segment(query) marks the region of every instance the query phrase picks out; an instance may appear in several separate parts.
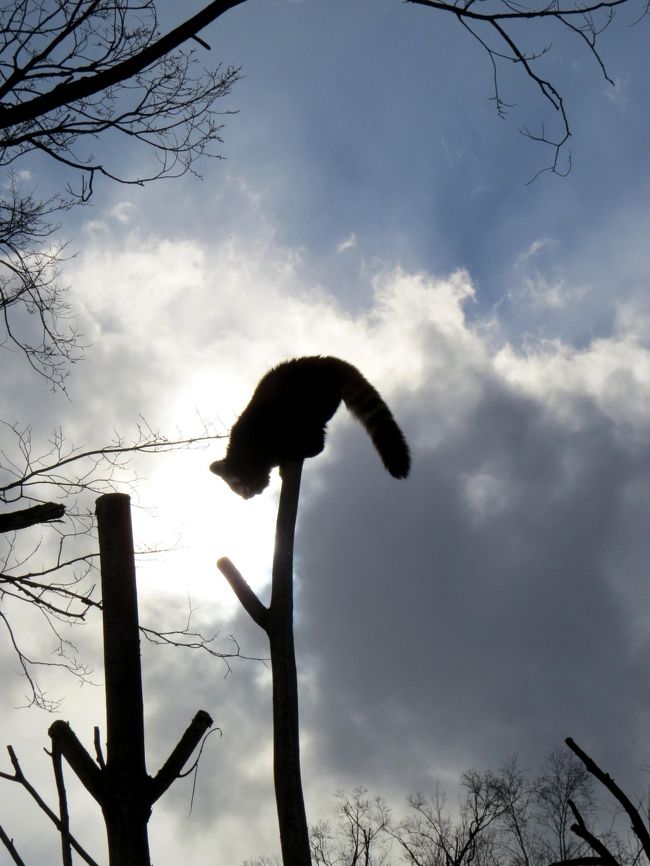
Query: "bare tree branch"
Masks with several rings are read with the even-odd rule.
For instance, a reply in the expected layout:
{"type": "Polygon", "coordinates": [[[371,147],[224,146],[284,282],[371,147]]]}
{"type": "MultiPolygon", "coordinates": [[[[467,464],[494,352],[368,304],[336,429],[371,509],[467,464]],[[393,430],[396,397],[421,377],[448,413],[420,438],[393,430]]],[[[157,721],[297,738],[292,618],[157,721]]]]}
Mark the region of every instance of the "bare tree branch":
{"type": "MultiPolygon", "coordinates": [[[[136,54],[102,72],[58,85],[51,91],[26,102],[0,109],[0,130],[32,121],[53,110],[77,101],[81,101],[126,80],[130,79],[174,50],[226,11],[244,2],[244,0],[215,0],[190,19],[136,54]]],[[[77,28],[95,13],[101,4],[95,2],[90,4],[90,8],[81,11],[78,19],[71,22],[60,34],[61,39],[68,37],[70,27],[77,28]]]]}
{"type": "MultiPolygon", "coordinates": [[[[55,430],[44,449],[37,449],[30,428],[0,422],[13,436],[13,443],[0,450],[0,503],[29,503],[29,508],[0,514],[0,528],[7,527],[0,535],[0,597],[7,602],[26,602],[42,619],[43,626],[53,636],[55,659],[36,657],[25,648],[30,641],[31,627],[12,622],[13,610],[5,604],[0,611],[0,620],[28,684],[27,702],[53,711],[59,704],[42,690],[35,671],[40,668],[59,666],[85,682],[91,674],[88,668],[78,660],[75,646],[62,634],[66,625],[85,622],[89,610],[101,608],[101,601],[95,597],[97,551],[93,512],[83,504],[88,497],[135,486],[138,476],[129,463],[134,455],[163,453],[182,448],[201,447],[219,437],[206,426],[195,436],[171,439],[153,430],[143,418],[139,420],[136,437],[130,441],[117,434],[105,448],[90,448],[67,443],[62,430],[55,430]],[[54,489],[68,502],[65,519],[62,523],[49,523],[33,546],[21,539],[20,525],[28,526],[35,517],[62,512],[64,503],[47,503],[54,489]]],[[[202,650],[224,661],[227,674],[230,670],[229,659],[243,657],[236,641],[231,637],[229,646],[218,648],[215,635],[204,635],[191,628],[191,609],[185,625],[175,629],[142,628],[149,642],[202,650]]],[[[139,551],[139,556],[161,552],[158,546],[152,551],[139,551]]]]}
{"type": "Polygon", "coordinates": [[[584,764],[587,769],[614,797],[622,807],[630,820],[635,834],[643,848],[646,856],[650,858],[650,834],[638,810],[610,775],[603,771],[590,756],[579,747],[571,738],[567,738],[565,742],[584,764]]]}
{"type": "Polygon", "coordinates": [[[179,778],[184,767],[201,739],[212,724],[212,719],[207,712],[200,710],[196,715],[171,753],[159,771],[151,780],[150,797],[153,804],[170,786],[176,778],[179,778]]]}
{"type": "Polygon", "coordinates": [[[26,865],[18,853],[12,840],[6,833],[2,826],[0,824],[0,840],[4,845],[16,866],[26,866],[26,865]]]}
{"type": "Polygon", "coordinates": [[[51,755],[55,780],[59,802],[59,812],[61,824],[60,838],[62,850],[62,866],[72,866],[72,849],[70,835],[69,815],[62,763],[62,754],[56,743],[53,743],[53,747],[51,755]]]}
{"type": "MultiPolygon", "coordinates": [[[[524,47],[525,43],[519,29],[514,36],[511,26],[523,22],[530,22],[529,32],[534,34],[533,25],[537,22],[547,22],[549,26],[555,25],[569,31],[588,52],[606,81],[614,85],[598,46],[598,38],[609,25],[620,7],[633,4],[628,0],[605,0],[583,3],[567,0],[548,3],[543,0],[539,4],[531,6],[504,0],[491,0],[477,4],[472,0],[406,0],[406,2],[433,10],[453,14],[487,53],[493,72],[494,99],[499,116],[505,116],[506,110],[513,106],[502,99],[498,71],[500,63],[520,66],[542,96],[553,108],[559,119],[559,130],[553,135],[548,134],[542,122],[537,133],[527,124],[520,131],[531,140],[550,147],[553,155],[550,164],[536,173],[533,180],[546,170],[564,177],[571,169],[571,156],[570,151],[563,160],[562,155],[571,134],[569,116],[559,87],[538,71],[538,62],[550,52],[550,44],[532,52],[524,47]]],[[[648,13],[648,5],[644,0],[640,17],[648,13]]]]}
{"type": "Polygon", "coordinates": [[[217,567],[227,580],[243,607],[257,625],[266,630],[268,623],[268,610],[253,591],[250,586],[230,559],[222,556],[217,563],[217,567]]]}
{"type": "Polygon", "coordinates": [[[51,738],[53,745],[66,759],[84,786],[96,800],[101,794],[101,769],[94,763],[68,723],[58,719],[50,727],[48,732],[51,738]]]}
{"type": "Polygon", "coordinates": [[[60,519],[65,512],[65,508],[62,504],[49,502],[16,511],[4,513],[0,513],[0,533],[20,530],[37,524],[49,522],[60,519]]]}
{"type": "MultiPolygon", "coordinates": [[[[25,789],[43,812],[55,826],[60,833],[63,828],[60,819],[56,814],[46,803],[38,792],[25,777],[14,750],[12,746],[8,745],[7,748],[14,771],[13,774],[0,771],[0,778],[17,783],[25,789]]],[[[73,836],[70,836],[70,843],[79,856],[90,866],[99,866],[96,862],[77,841],[73,836]]]]}
{"type": "MultiPolygon", "coordinates": [[[[588,858],[608,866],[621,866],[606,846],[595,836],[587,829],[584,821],[576,805],[570,799],[569,804],[576,821],[571,827],[573,832],[587,843],[598,856],[595,858],[588,858]]],[[[565,864],[570,861],[561,861],[565,864]]]]}
{"type": "Polygon", "coordinates": [[[64,249],[49,240],[59,227],[53,217],[92,197],[96,175],[122,183],[141,185],[152,180],[185,174],[202,156],[218,156],[213,145],[221,143],[222,113],[217,107],[239,78],[238,67],[206,69],[198,64],[195,49],[182,47],[199,30],[244,0],[217,0],[163,36],[159,35],[155,0],[50,0],[11,0],[0,7],[0,166],[11,167],[29,153],[43,153],[67,169],[79,182],[68,181],[66,192],[41,200],[10,172],[6,192],[0,195],[0,345],[22,352],[30,366],[57,388],[64,388],[70,365],[82,358],[84,346],[71,317],[58,272],[64,249]],[[136,177],[122,173],[122,152],[114,143],[121,136],[155,156],[136,177]],[[36,314],[26,329],[24,312],[36,314]]]}

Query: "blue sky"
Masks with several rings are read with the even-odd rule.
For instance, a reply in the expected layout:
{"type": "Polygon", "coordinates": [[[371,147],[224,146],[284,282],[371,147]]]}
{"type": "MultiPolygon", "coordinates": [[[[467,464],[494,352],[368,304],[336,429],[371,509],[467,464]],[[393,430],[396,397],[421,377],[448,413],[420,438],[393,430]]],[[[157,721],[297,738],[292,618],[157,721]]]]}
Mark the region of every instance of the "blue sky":
{"type": "MultiPolygon", "coordinates": [[[[554,123],[554,113],[516,68],[502,69],[501,96],[515,105],[504,121],[495,114],[487,56],[451,17],[393,0],[276,1],[243,3],[201,34],[213,46],[205,61],[241,64],[244,77],[227,100],[221,160],[201,164],[202,181],[190,176],[140,189],[100,183],[90,205],[71,214],[61,230],[77,255],[64,266],[70,297],[90,347],[69,381],[69,398],[49,393],[16,356],[4,355],[6,417],[33,423],[38,439],[60,424],[72,442],[102,444],[116,428],[128,436],[141,416],[170,434],[193,432],[200,416],[225,435],[266,368],[293,354],[337,354],[356,364],[386,397],[412,445],[413,476],[399,483],[385,474],[363,431],[341,412],[332,423],[326,451],[306,466],[298,531],[296,604],[307,809],[312,822],[327,814],[334,790],[363,784],[399,808],[408,793],[454,782],[467,767],[495,768],[512,752],[533,769],[570,734],[632,791],[646,788],[639,769],[647,763],[648,550],[647,529],[650,440],[648,86],[647,18],[631,28],[639,9],[624,9],[602,38],[602,54],[615,86],[609,86],[586,51],[560,33],[521,32],[531,47],[554,41],[544,68],[567,100],[573,165],[569,176],[534,175],[548,164],[549,153],[519,134],[519,127],[554,123]]],[[[229,678],[213,659],[147,649],[144,654],[151,771],[200,706],[213,714],[224,735],[205,751],[191,818],[187,784],[161,801],[152,826],[153,862],[234,863],[277,848],[270,768],[270,686],[268,670],[252,662],[237,664],[229,678]]],[[[139,461],[135,521],[138,543],[175,547],[140,565],[142,618],[167,622],[183,616],[189,595],[199,625],[237,636],[246,652],[264,653],[264,644],[234,604],[213,563],[228,554],[263,596],[267,589],[278,484],[251,502],[240,501],[206,469],[226,448],[219,441],[209,449],[139,461]]],[[[61,713],[85,737],[102,717],[101,689],[77,688],[53,677],[49,691],[68,693],[61,713]]],[[[49,717],[26,711],[3,715],[4,742],[45,742],[49,717]]],[[[8,651],[1,661],[7,708],[21,702],[23,686],[8,651]]],[[[98,664],[98,622],[75,638],[88,658],[98,664]]],[[[93,805],[81,796],[76,805],[84,831],[94,840],[93,805]]],[[[24,852],[40,863],[51,842],[44,834],[30,839],[24,852]]],[[[52,647],[26,620],[22,632],[41,656],[52,647]]],[[[39,185],[59,178],[43,162],[28,166],[39,185]]],[[[177,22],[177,3],[163,5],[162,26],[177,22]]],[[[120,157],[126,171],[143,157],[125,147],[120,157]]],[[[29,759],[34,775],[48,775],[37,750],[29,759]]]]}

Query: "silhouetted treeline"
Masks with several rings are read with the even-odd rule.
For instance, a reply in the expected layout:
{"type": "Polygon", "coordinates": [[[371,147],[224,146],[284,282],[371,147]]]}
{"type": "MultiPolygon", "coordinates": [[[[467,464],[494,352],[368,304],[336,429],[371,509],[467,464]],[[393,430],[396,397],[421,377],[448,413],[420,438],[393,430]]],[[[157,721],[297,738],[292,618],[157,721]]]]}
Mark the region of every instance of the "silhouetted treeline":
{"type": "MultiPolygon", "coordinates": [[[[382,797],[371,798],[364,787],[337,793],[333,818],[317,822],[310,831],[313,866],[397,866],[404,863],[418,866],[556,866],[561,863],[576,866],[631,866],[649,862],[635,834],[629,831],[629,822],[616,804],[609,801],[581,760],[563,750],[552,751],[538,776],[520,768],[515,758],[508,759],[498,771],[467,771],[461,776],[458,796],[448,796],[436,782],[430,795],[414,794],[407,799],[407,808],[394,811],[382,797]],[[578,826],[576,815],[589,827],[589,833],[602,842],[604,856],[595,856],[593,847],[571,829],[578,826]]],[[[277,857],[262,856],[245,862],[242,866],[279,866],[277,857]]]]}

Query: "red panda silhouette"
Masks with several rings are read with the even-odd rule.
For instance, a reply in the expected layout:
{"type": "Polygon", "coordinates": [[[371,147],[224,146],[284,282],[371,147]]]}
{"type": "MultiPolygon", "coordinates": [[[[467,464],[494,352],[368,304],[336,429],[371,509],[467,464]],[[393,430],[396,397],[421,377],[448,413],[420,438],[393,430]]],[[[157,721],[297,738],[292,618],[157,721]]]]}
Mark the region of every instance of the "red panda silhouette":
{"type": "Polygon", "coordinates": [[[232,428],[225,458],[210,464],[210,470],[227,482],[233,491],[247,499],[263,491],[269,483],[271,469],[284,463],[315,456],[323,451],[325,440],[326,425],[343,401],[353,416],[364,426],[388,472],[395,478],[406,478],[410,468],[410,455],[408,445],[390,410],[378,392],[353,365],[333,356],[306,356],[286,361],[271,369],[259,382],[248,405],[232,428]]]}

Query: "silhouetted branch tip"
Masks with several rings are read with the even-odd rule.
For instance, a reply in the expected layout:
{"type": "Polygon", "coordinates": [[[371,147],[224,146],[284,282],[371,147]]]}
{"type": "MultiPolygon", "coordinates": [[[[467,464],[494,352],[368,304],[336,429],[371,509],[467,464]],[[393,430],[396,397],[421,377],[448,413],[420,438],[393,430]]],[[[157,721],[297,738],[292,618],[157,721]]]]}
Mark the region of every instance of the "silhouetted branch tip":
{"type": "Polygon", "coordinates": [[[93,797],[101,803],[103,788],[102,784],[101,771],[81,743],[67,722],[58,719],[50,727],[48,732],[53,744],[54,748],[59,750],[82,783],[93,797]]]}
{"type": "MultiPolygon", "coordinates": [[[[582,762],[586,768],[612,795],[616,799],[630,819],[633,830],[646,855],[650,859],[650,834],[638,810],[623,791],[609,774],[603,771],[593,759],[577,745],[571,737],[565,739],[567,745],[582,762]]],[[[603,849],[602,854],[611,866],[618,863],[611,853],[596,839],[596,844],[592,844],[593,836],[588,839],[582,832],[574,831],[588,842],[600,854],[599,845],[603,849]]],[[[579,822],[578,826],[580,831],[585,827],[578,815],[579,822]]],[[[585,828],[584,832],[588,833],[585,828]]]]}
{"type": "Polygon", "coordinates": [[[235,593],[238,599],[246,611],[256,623],[265,630],[267,629],[268,619],[268,610],[259,599],[236,567],[228,557],[222,557],[217,562],[217,567],[227,580],[235,593]]]}
{"type": "Polygon", "coordinates": [[[13,841],[7,834],[2,826],[0,824],[0,840],[7,850],[11,858],[16,865],[17,866],[27,866],[18,853],[13,841]]]}
{"type": "Polygon", "coordinates": [[[56,503],[48,502],[24,509],[0,514],[0,533],[16,531],[39,524],[60,520],[63,516],[65,512],[65,508],[62,504],[56,503]]]}
{"type": "Polygon", "coordinates": [[[175,779],[179,778],[185,765],[198,745],[202,738],[211,726],[213,721],[209,714],[203,710],[199,710],[174,749],[160,770],[151,781],[150,794],[151,805],[168,789],[175,779]]]}

